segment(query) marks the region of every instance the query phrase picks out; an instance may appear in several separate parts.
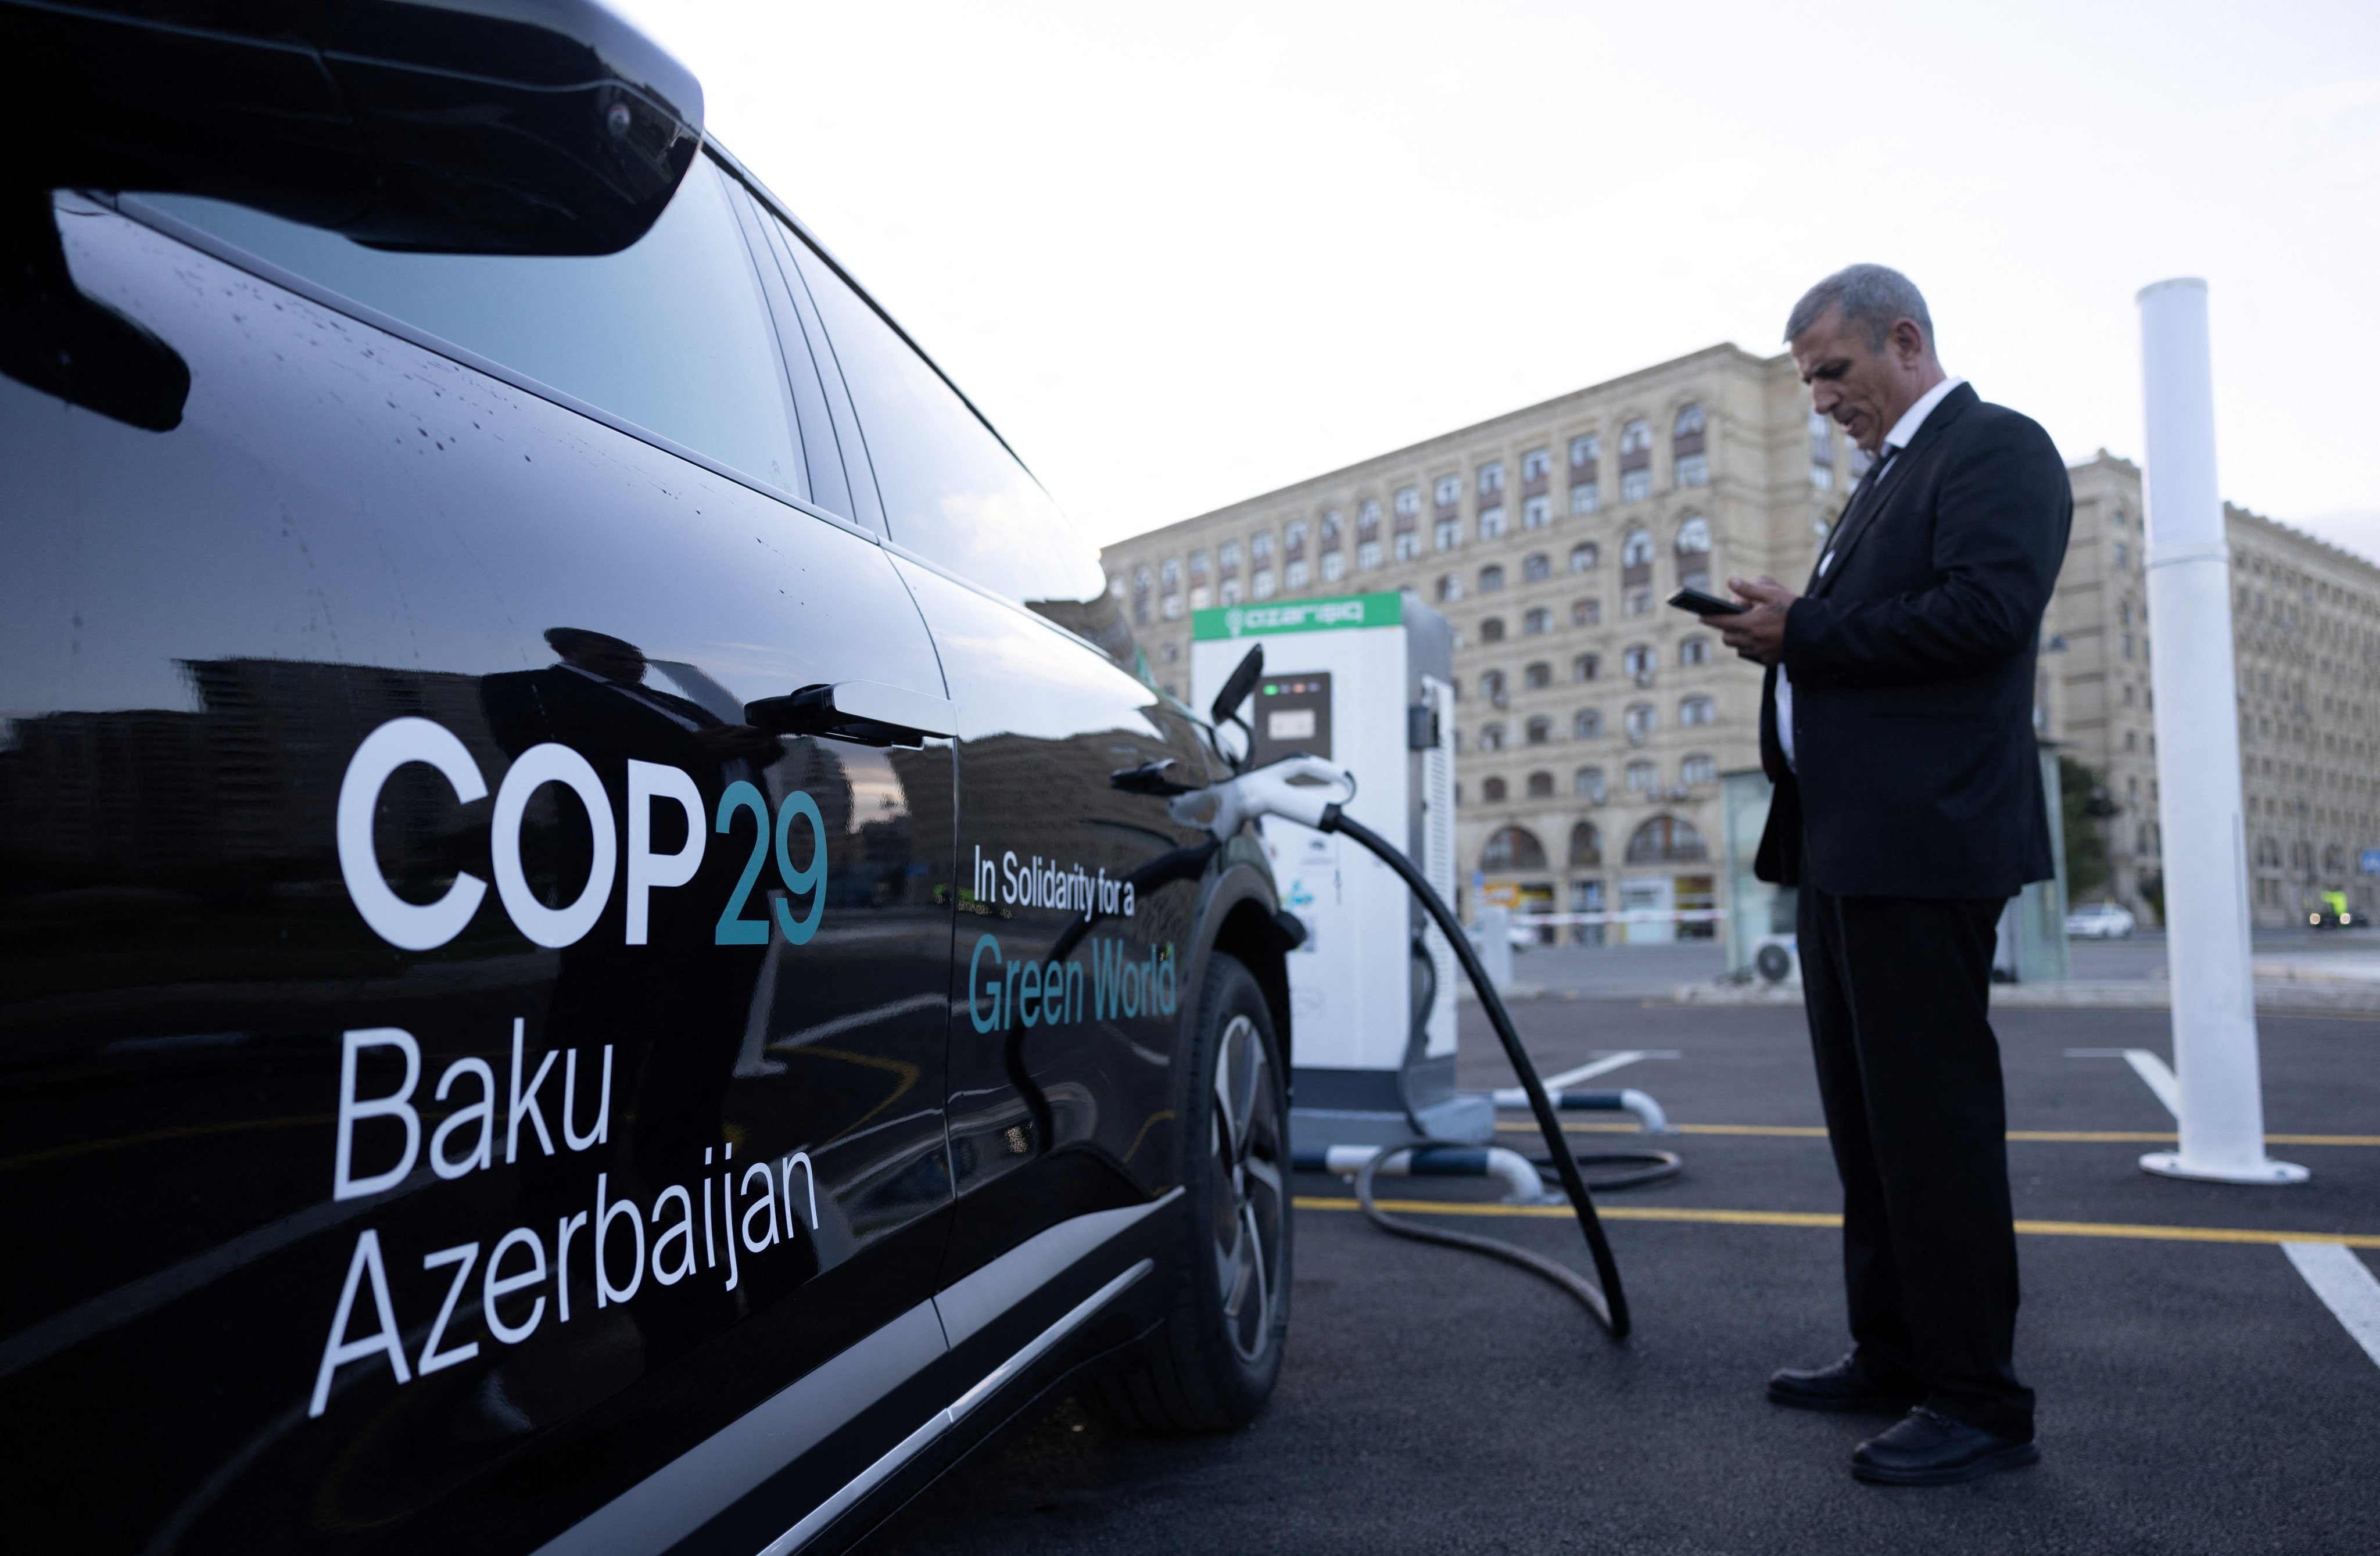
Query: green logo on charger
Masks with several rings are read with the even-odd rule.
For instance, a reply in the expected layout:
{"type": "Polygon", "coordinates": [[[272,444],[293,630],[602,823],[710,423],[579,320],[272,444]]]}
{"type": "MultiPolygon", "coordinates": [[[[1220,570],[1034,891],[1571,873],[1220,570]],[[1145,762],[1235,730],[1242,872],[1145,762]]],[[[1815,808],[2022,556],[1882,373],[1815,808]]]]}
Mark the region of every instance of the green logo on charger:
{"type": "Polygon", "coordinates": [[[1276,603],[1233,605],[1198,610],[1193,614],[1193,640],[1229,640],[1245,636],[1305,631],[1398,626],[1402,623],[1401,593],[1380,592],[1351,596],[1276,603]]]}

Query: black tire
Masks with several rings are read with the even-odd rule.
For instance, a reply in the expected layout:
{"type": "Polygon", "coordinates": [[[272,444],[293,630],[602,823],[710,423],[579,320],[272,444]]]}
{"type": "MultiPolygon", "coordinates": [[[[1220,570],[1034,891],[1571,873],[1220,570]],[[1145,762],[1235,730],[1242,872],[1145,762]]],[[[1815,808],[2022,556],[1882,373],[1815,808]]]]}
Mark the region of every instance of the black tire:
{"type": "Polygon", "coordinates": [[[1209,959],[1185,1070],[1186,1094],[1182,1110],[1178,1256],[1168,1274],[1175,1288],[1163,1325],[1105,1377],[1090,1402],[1117,1425],[1160,1433],[1217,1431],[1245,1427],[1261,1411],[1279,1375],[1289,1318],[1291,1226],[1287,1079],[1269,1008],[1255,978],[1240,961],[1218,952],[1209,959]]]}

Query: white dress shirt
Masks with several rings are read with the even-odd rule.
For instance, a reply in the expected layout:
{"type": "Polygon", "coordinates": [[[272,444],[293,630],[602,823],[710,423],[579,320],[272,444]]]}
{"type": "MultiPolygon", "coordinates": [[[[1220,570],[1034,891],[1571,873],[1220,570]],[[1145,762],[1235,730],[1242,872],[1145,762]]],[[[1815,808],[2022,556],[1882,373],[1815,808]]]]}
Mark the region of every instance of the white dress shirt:
{"type": "MultiPolygon", "coordinates": [[[[1880,464],[1870,479],[1872,484],[1880,484],[1897,455],[1910,444],[1934,408],[1966,380],[1956,376],[1945,378],[1913,403],[1885,436],[1880,464]]],[[[1791,771],[1797,771],[1792,723],[1792,693],[1789,675],[1780,661],[1776,684],[1776,707],[1779,740],[1785,763],[1791,771]]],[[[1836,556],[1831,547],[1822,556],[1816,570],[1822,578],[1836,556]]]]}

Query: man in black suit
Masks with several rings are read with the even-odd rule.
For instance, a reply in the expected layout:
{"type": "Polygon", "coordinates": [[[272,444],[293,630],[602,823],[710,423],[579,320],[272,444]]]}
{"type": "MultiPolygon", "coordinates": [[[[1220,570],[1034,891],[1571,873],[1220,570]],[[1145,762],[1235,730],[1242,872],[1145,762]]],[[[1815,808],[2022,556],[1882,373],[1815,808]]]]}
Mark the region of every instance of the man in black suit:
{"type": "Polygon", "coordinates": [[[1986,1001],[1998,917],[2010,895],[2054,872],[2033,721],[2036,638],[2067,545],[2072,498],[2061,457],[2040,426],[1944,374],[1925,301],[1906,277],[1879,265],[1854,265],[1816,285],[1791,311],[1786,336],[1816,409],[1836,420],[1872,461],[1800,596],[1770,578],[1730,581],[1751,610],[1708,620],[1741,654],[1767,666],[1760,724],[1762,761],[1776,788],[1755,869],[1762,879],[1794,887],[1805,1002],[1826,1117],[1844,1195],[1844,1250],[1852,1351],[1833,1368],[1777,1372],[1767,1389],[1776,1403],[1815,1410],[1908,1412],[1852,1455],[1861,1479],[1907,1484],[1947,1484],[2034,1462],[2034,1398],[2011,1366],[2019,1282],[2006,1164],[2004,1088],[1986,1001]]]}

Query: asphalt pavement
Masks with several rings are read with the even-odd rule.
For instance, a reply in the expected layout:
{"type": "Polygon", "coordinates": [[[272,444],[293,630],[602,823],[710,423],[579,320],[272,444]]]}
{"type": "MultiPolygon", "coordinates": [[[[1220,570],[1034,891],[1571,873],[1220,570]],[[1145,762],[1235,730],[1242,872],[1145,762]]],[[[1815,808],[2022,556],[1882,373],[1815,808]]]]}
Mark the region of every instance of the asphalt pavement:
{"type": "MultiPolygon", "coordinates": [[[[1646,1054],[1592,1084],[1647,1089],[1681,1126],[1679,1180],[1603,1197],[1638,1330],[1615,1343],[1550,1286],[1473,1255],[1389,1238],[1354,1214],[1343,1182],[1319,1173],[1299,1178],[1293,1331],[1277,1396],[1253,1428],[1220,1438],[1155,1440],[1111,1432],[1069,1400],[1050,1399],[877,1534],[871,1553],[1315,1552],[2368,1551],[2380,1547],[2380,1371],[2278,1246],[2286,1234],[2355,1234],[2367,1269],[2380,1257],[2380,1019],[2268,1015],[2260,1023],[2271,1153],[2313,1168],[2307,1186],[2260,1190],[2152,1179],[2135,1162],[2172,1134],[2171,1117],[2116,1050],[2168,1051],[2169,1019],[2158,1011],[1999,1011],[2010,1103],[2010,1157],[2024,1289],[2018,1369],[2038,1392],[2042,1465],[1965,1487],[1921,1489],[1865,1487],[1846,1473],[1852,1447],[1884,1422],[1778,1410],[1761,1397],[1771,1368],[1831,1361],[1844,1347],[1834,1182],[1799,1010],[1595,999],[1581,993],[1516,1005],[1515,1021],[1548,1074],[1618,1051],[1646,1054]]],[[[1586,1267],[1575,1228],[1560,1211],[1446,1218],[1586,1267]]],[[[1476,1008],[1465,1007],[1462,1076],[1468,1088],[1509,1083],[1476,1008]]],[[[1413,1198],[1491,1200],[1487,1183],[1401,1179],[1389,1192],[1413,1198]]]]}

